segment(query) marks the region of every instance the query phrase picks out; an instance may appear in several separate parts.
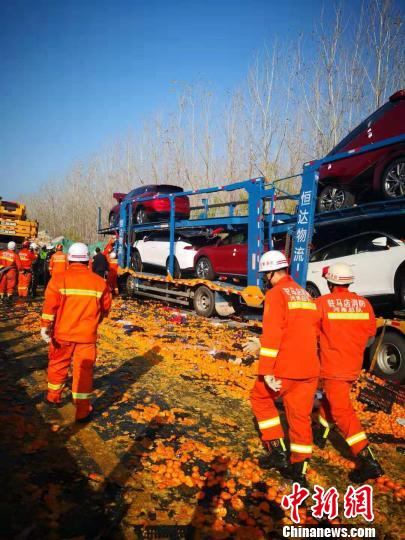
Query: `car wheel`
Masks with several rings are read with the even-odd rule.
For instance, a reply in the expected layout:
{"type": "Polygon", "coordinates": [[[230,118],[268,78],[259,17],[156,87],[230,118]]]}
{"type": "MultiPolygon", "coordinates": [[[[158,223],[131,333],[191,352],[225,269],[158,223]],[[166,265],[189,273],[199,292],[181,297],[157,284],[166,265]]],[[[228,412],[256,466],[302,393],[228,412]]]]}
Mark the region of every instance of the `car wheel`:
{"type": "MultiPolygon", "coordinates": [[[[402,383],[405,378],[405,338],[398,333],[387,330],[385,333],[380,349],[378,350],[376,363],[374,369],[374,373],[379,377],[383,379],[402,383]]],[[[370,353],[370,358],[372,359],[378,344],[379,339],[377,337],[375,342],[371,348],[370,353]]]]}
{"type": "Polygon", "coordinates": [[[133,269],[137,272],[142,272],[143,269],[143,265],[141,257],[139,251],[135,250],[132,256],[132,265],[133,269]]]}
{"type": "MultiPolygon", "coordinates": [[[[174,278],[177,279],[181,278],[181,271],[180,266],[177,259],[178,258],[174,258],[174,278]]],[[[169,274],[169,257],[166,262],[166,270],[168,276],[169,274]]]]}
{"type": "Polygon", "coordinates": [[[353,194],[345,189],[338,186],[328,185],[323,188],[320,192],[318,196],[317,207],[318,212],[323,212],[343,209],[344,208],[353,206],[355,202],[355,198],[353,194]]]}
{"type": "Polygon", "coordinates": [[[399,309],[405,309],[405,261],[398,269],[395,276],[394,281],[394,287],[395,293],[396,303],[399,309]]]}
{"type": "Polygon", "coordinates": [[[196,289],[194,296],[193,301],[194,308],[196,313],[201,316],[208,317],[212,316],[215,310],[215,297],[214,292],[205,286],[201,286],[196,289]]]}
{"type": "Polygon", "coordinates": [[[212,265],[210,261],[207,257],[201,257],[197,262],[195,269],[195,273],[198,278],[210,280],[211,281],[215,279],[215,274],[213,270],[212,265]]]}
{"type": "Polygon", "coordinates": [[[321,294],[318,288],[315,284],[311,282],[307,282],[306,286],[306,290],[310,295],[313,298],[317,298],[321,296],[321,294]]]}
{"type": "Polygon", "coordinates": [[[405,196],[405,157],[401,157],[391,162],[385,170],[382,176],[381,189],[382,187],[382,194],[385,199],[391,199],[403,196],[405,196]]]}
{"type": "Polygon", "coordinates": [[[112,213],[112,214],[109,215],[109,225],[110,227],[114,227],[116,224],[116,215],[112,213]]]}
{"type": "Polygon", "coordinates": [[[134,220],[137,225],[140,225],[148,222],[148,217],[146,211],[143,207],[141,207],[137,209],[134,217],[134,220]]]}

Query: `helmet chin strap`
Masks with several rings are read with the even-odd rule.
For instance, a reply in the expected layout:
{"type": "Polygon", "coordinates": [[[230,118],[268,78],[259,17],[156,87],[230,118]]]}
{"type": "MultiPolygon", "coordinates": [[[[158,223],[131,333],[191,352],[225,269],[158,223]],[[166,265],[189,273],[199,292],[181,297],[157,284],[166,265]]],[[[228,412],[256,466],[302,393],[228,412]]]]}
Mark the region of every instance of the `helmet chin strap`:
{"type": "Polygon", "coordinates": [[[271,281],[275,273],[275,271],[274,270],[265,274],[264,279],[264,284],[266,289],[269,289],[273,287],[271,281]],[[270,277],[268,277],[269,275],[270,273],[270,277]]]}

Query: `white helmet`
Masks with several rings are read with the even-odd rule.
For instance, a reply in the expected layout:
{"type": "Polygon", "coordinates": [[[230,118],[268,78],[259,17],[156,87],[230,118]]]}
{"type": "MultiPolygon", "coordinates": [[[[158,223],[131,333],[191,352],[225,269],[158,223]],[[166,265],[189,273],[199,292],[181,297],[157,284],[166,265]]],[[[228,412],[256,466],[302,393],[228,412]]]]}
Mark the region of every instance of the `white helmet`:
{"type": "Polygon", "coordinates": [[[263,254],[260,259],[259,266],[259,272],[269,272],[279,270],[288,267],[288,262],[285,256],[282,252],[275,250],[271,250],[273,251],[268,251],[263,254]]]}
{"type": "Polygon", "coordinates": [[[347,264],[342,263],[338,263],[329,267],[324,277],[326,278],[328,282],[339,285],[339,284],[343,285],[352,284],[354,281],[354,277],[353,273],[351,269],[347,264]]]}
{"type": "Polygon", "coordinates": [[[7,246],[9,250],[15,250],[16,248],[16,243],[14,241],[10,241],[7,246]]]}
{"type": "Polygon", "coordinates": [[[33,249],[34,250],[38,248],[38,245],[34,242],[33,241],[30,245],[30,249],[33,249]]]}
{"type": "Polygon", "coordinates": [[[116,258],[116,254],[113,250],[109,255],[109,256],[111,259],[115,259],[116,258]]]}
{"type": "Polygon", "coordinates": [[[88,248],[86,244],[80,242],[76,242],[69,247],[68,254],[68,260],[72,262],[87,262],[89,259],[89,252],[88,248]]]}

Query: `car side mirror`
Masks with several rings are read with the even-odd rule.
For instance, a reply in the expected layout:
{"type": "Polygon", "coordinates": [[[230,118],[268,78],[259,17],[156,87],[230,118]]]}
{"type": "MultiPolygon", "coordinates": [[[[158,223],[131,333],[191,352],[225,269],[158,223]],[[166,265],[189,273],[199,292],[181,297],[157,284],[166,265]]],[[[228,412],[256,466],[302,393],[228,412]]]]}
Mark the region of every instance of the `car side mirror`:
{"type": "Polygon", "coordinates": [[[145,242],[149,241],[149,237],[148,236],[144,236],[143,239],[144,243],[145,242]]]}
{"type": "Polygon", "coordinates": [[[374,247],[387,249],[388,247],[388,242],[387,237],[379,237],[372,240],[372,243],[374,247]]]}

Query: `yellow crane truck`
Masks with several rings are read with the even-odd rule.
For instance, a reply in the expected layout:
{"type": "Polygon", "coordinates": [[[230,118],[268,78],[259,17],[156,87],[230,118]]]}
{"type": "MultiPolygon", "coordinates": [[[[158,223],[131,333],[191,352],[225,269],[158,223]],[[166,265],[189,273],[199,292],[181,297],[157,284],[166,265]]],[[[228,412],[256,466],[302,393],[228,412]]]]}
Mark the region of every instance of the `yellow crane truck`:
{"type": "Polygon", "coordinates": [[[38,231],[38,222],[27,220],[26,213],[26,209],[25,205],[18,202],[5,201],[0,196],[0,244],[6,244],[8,241],[13,240],[19,245],[25,239],[31,239],[37,237],[38,231]]]}

